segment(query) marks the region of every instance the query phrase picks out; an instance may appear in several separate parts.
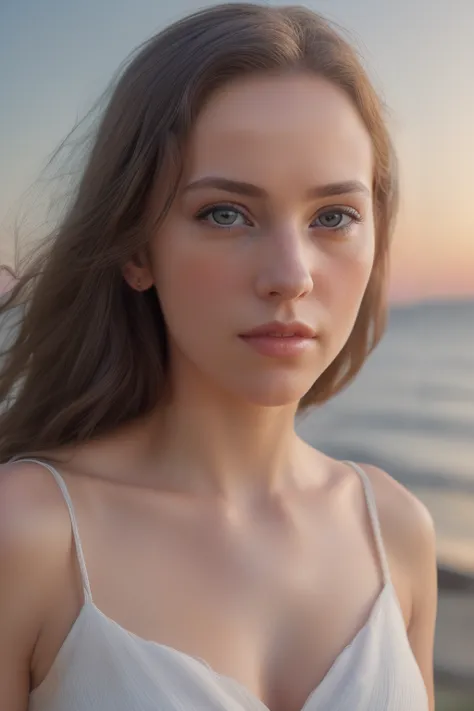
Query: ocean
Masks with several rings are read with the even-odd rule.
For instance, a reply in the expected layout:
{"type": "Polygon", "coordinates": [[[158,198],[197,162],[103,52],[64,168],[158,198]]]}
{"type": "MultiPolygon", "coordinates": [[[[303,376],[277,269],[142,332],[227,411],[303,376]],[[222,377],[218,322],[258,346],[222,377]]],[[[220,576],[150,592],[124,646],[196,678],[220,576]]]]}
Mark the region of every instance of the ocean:
{"type": "Polygon", "coordinates": [[[354,382],[343,392],[322,407],[303,415],[297,429],[307,441],[331,456],[374,464],[382,468],[416,494],[427,506],[433,516],[437,533],[438,557],[442,563],[474,573],[474,301],[459,301],[454,300],[392,307],[386,334],[354,382]]]}

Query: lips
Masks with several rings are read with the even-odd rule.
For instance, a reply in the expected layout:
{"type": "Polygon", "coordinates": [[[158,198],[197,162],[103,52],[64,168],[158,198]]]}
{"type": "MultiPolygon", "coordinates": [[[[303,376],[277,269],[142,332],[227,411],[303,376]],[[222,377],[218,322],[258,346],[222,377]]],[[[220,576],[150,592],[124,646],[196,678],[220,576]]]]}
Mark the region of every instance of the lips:
{"type": "Polygon", "coordinates": [[[274,359],[282,359],[286,362],[302,357],[307,353],[313,352],[316,344],[316,332],[306,324],[299,322],[284,323],[280,322],[272,322],[257,327],[240,336],[245,343],[261,356],[274,359]]]}
{"type": "Polygon", "coordinates": [[[316,337],[315,331],[307,325],[301,322],[293,322],[289,323],[277,322],[271,322],[257,327],[241,335],[244,338],[256,338],[260,337],[275,338],[294,338],[311,339],[316,337]]]}

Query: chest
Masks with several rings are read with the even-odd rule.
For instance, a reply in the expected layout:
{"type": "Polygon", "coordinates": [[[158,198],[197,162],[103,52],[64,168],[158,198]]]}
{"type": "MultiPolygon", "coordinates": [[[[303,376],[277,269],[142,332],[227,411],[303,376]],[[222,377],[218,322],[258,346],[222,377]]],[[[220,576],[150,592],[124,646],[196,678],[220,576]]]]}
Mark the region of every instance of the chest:
{"type": "MultiPolygon", "coordinates": [[[[292,521],[227,522],[223,525],[185,525],[161,519],[161,527],[145,519],[126,528],[116,529],[113,536],[94,535],[95,547],[85,547],[95,603],[108,617],[136,635],[204,660],[218,674],[236,681],[274,711],[300,711],[311,693],[319,686],[343,651],[367,622],[377,602],[381,586],[377,559],[360,526],[353,531],[321,517],[317,524],[302,517],[292,521]]],[[[108,531],[115,527],[110,521],[108,531]]]]}
{"type": "MultiPolygon", "coordinates": [[[[300,703],[293,690],[288,694],[284,684],[271,694],[260,695],[237,679],[219,674],[203,662],[177,650],[136,638],[90,605],[85,607],[68,640],[55,661],[55,671],[41,688],[32,694],[28,708],[32,711],[62,711],[65,702],[77,711],[103,711],[106,707],[115,711],[154,711],[158,708],[168,711],[179,711],[204,708],[208,711],[350,711],[428,711],[428,700],[421,676],[409,651],[406,636],[391,614],[390,596],[385,594],[386,588],[370,615],[370,624],[364,626],[351,643],[340,653],[325,678],[300,703]],[[88,690],[86,695],[76,693],[79,688],[88,690]]],[[[287,685],[294,687],[294,679],[287,678],[287,685]]]]}

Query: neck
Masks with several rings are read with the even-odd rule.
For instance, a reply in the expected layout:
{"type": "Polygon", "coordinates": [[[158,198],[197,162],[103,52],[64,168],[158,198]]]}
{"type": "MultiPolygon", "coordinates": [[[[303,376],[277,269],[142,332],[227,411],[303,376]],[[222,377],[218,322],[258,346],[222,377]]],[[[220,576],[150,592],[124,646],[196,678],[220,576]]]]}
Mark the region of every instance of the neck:
{"type": "Polygon", "coordinates": [[[300,461],[304,445],[296,434],[294,427],[296,405],[280,407],[268,407],[256,406],[230,398],[226,395],[205,396],[202,392],[197,393],[187,388],[185,393],[174,393],[171,402],[153,417],[153,459],[160,462],[160,469],[173,488],[232,499],[256,496],[278,490],[292,474],[300,461]]]}

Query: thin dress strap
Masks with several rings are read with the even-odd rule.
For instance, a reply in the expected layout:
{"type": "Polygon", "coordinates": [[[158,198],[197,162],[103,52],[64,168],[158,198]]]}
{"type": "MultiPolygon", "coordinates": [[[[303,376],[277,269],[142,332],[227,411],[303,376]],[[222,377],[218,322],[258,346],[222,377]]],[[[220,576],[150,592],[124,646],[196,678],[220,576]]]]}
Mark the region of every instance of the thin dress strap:
{"type": "Polygon", "coordinates": [[[382,536],[380,524],[373,487],[367,474],[360,466],[351,461],[344,462],[355,470],[362,482],[366,501],[377,550],[381,565],[384,584],[391,584],[391,575],[384,543],[382,536]]]}
{"type": "Polygon", "coordinates": [[[87,601],[92,602],[92,594],[79,532],[73,504],[65,482],[63,478],[55,468],[47,462],[32,458],[13,458],[10,462],[29,462],[37,464],[49,470],[57,484],[62,494],[68,509],[70,517],[73,537],[76,551],[77,558],[80,570],[85,598],[87,601]]]}

